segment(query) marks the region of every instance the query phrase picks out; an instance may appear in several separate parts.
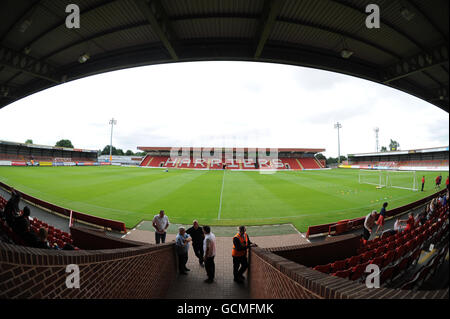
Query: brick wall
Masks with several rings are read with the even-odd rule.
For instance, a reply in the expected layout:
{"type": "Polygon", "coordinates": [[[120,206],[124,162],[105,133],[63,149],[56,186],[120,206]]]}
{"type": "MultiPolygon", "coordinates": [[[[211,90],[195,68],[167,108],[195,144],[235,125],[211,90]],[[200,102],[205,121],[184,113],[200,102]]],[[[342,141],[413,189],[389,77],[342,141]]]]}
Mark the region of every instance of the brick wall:
{"type": "Polygon", "coordinates": [[[330,237],[323,241],[319,242],[286,247],[275,247],[268,250],[280,256],[305,266],[312,267],[325,264],[346,258],[355,255],[360,245],[360,240],[361,236],[358,234],[351,234],[335,237],[330,237]]]}
{"type": "Polygon", "coordinates": [[[82,249],[91,250],[110,249],[123,248],[141,246],[145,243],[125,239],[108,236],[105,231],[101,230],[93,229],[89,229],[85,227],[73,226],[69,229],[75,246],[82,249]]]}
{"type": "Polygon", "coordinates": [[[143,298],[164,298],[170,285],[176,276],[176,263],[174,247],[173,243],[117,249],[88,251],[67,251],[45,250],[0,243],[0,298],[143,298]],[[80,288],[68,289],[65,284],[68,274],[65,267],[69,264],[78,264],[80,271],[80,288]]]}
{"type": "Polygon", "coordinates": [[[449,299],[449,289],[429,291],[408,291],[404,290],[383,288],[373,289],[369,289],[363,284],[357,283],[349,280],[328,275],[299,264],[282,257],[272,252],[257,247],[253,247],[250,252],[250,273],[249,278],[250,294],[251,298],[264,299],[294,299],[298,298],[307,299],[317,298],[338,299],[449,299]]]}

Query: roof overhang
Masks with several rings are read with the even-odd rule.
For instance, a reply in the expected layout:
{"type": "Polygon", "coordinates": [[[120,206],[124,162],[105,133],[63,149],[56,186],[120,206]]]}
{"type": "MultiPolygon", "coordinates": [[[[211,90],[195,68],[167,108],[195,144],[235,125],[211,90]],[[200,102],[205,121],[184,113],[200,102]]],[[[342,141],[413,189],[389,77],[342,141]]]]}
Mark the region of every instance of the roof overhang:
{"type": "Polygon", "coordinates": [[[81,29],[68,29],[65,24],[67,15],[65,9],[72,1],[17,0],[0,2],[0,108],[31,94],[56,85],[95,74],[132,67],[165,63],[193,61],[251,61],[281,63],[316,68],[351,75],[393,87],[418,97],[449,112],[448,53],[448,12],[449,4],[447,0],[422,1],[391,1],[379,3],[381,15],[379,29],[370,29],[365,26],[367,0],[325,0],[321,1],[275,0],[250,0],[241,2],[212,0],[200,2],[192,0],[177,1],[171,0],[92,0],[79,2],[81,29]],[[81,64],[79,59],[84,53],[90,57],[81,64]],[[406,16],[402,13],[406,8],[411,15],[406,16]],[[345,58],[344,51],[354,53],[345,58]]]}

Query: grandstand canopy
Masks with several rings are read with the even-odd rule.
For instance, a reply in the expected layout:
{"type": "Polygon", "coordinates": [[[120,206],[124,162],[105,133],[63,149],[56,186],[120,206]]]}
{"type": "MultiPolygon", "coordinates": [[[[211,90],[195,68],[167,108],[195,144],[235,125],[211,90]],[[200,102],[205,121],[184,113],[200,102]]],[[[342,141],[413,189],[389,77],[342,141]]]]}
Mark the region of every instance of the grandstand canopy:
{"type": "Polygon", "coordinates": [[[15,0],[0,2],[0,108],[35,92],[72,80],[99,73],[136,66],[185,61],[230,60],[272,62],[311,67],[352,75],[390,86],[416,96],[445,110],[449,110],[448,82],[449,4],[447,0],[422,1],[418,0],[166,0],[77,0],[81,14],[81,27],[77,29],[66,29],[66,6],[74,2],[67,0],[15,0]],[[367,4],[377,3],[381,11],[380,29],[368,29],[365,25],[367,4]]]}
{"type": "MultiPolygon", "coordinates": [[[[195,151],[199,152],[206,151],[210,151],[214,149],[227,150],[233,149],[233,152],[238,151],[248,152],[252,150],[264,149],[268,151],[271,149],[269,148],[244,148],[210,147],[188,147],[189,151],[191,152],[195,151]]],[[[315,149],[309,148],[275,148],[280,153],[288,153],[295,154],[293,153],[314,154],[326,151],[325,149],[319,148],[315,149]]],[[[181,150],[181,147],[150,147],[138,146],[137,149],[146,152],[169,152],[172,150],[181,150]]]]}
{"type": "Polygon", "coordinates": [[[382,152],[362,153],[356,154],[348,154],[348,157],[360,157],[379,156],[400,155],[410,154],[423,153],[447,152],[449,151],[449,146],[445,146],[441,147],[437,147],[421,149],[403,150],[392,151],[382,152]]]}
{"type": "Polygon", "coordinates": [[[41,145],[37,144],[21,143],[5,141],[0,140],[0,147],[2,146],[6,148],[7,147],[11,147],[17,149],[21,148],[36,149],[55,150],[73,152],[92,153],[96,153],[99,151],[95,150],[91,150],[83,149],[72,148],[53,146],[41,145]]]}

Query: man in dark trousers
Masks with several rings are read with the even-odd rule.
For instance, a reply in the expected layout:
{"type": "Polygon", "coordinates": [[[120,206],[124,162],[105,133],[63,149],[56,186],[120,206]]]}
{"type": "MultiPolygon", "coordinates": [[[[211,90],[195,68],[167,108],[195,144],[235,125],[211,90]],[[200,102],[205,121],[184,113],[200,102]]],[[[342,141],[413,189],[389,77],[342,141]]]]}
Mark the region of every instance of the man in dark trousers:
{"type": "Polygon", "coordinates": [[[250,247],[255,245],[251,243],[249,238],[247,234],[246,235],[246,230],[245,226],[240,226],[239,231],[233,238],[233,246],[232,250],[233,264],[233,269],[234,281],[238,283],[243,283],[245,279],[243,273],[248,269],[247,251],[250,247]]]}
{"type": "Polygon", "coordinates": [[[204,282],[210,284],[214,282],[215,272],[215,265],[214,260],[216,253],[216,242],[215,235],[211,231],[209,226],[203,226],[205,237],[203,245],[204,255],[205,268],[208,278],[204,282]]]}
{"type": "Polygon", "coordinates": [[[205,236],[202,227],[200,227],[197,220],[193,220],[193,226],[189,228],[186,232],[186,233],[190,235],[192,239],[192,244],[194,252],[196,256],[199,260],[200,267],[204,267],[204,260],[203,255],[204,257],[203,243],[205,236]]]}
{"type": "Polygon", "coordinates": [[[425,180],[425,176],[423,176],[422,179],[422,186],[421,191],[425,190],[424,189],[425,180]]]}

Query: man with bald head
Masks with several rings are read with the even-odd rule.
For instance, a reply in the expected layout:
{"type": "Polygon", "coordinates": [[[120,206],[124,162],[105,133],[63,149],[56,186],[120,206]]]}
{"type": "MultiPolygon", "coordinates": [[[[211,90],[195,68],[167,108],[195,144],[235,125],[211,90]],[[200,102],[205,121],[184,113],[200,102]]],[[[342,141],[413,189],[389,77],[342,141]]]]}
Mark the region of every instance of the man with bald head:
{"type": "Polygon", "coordinates": [[[197,220],[193,220],[193,226],[189,228],[186,232],[186,233],[190,235],[192,239],[192,246],[195,254],[199,261],[200,266],[204,268],[204,254],[203,243],[205,236],[202,227],[200,227],[197,220]]]}

